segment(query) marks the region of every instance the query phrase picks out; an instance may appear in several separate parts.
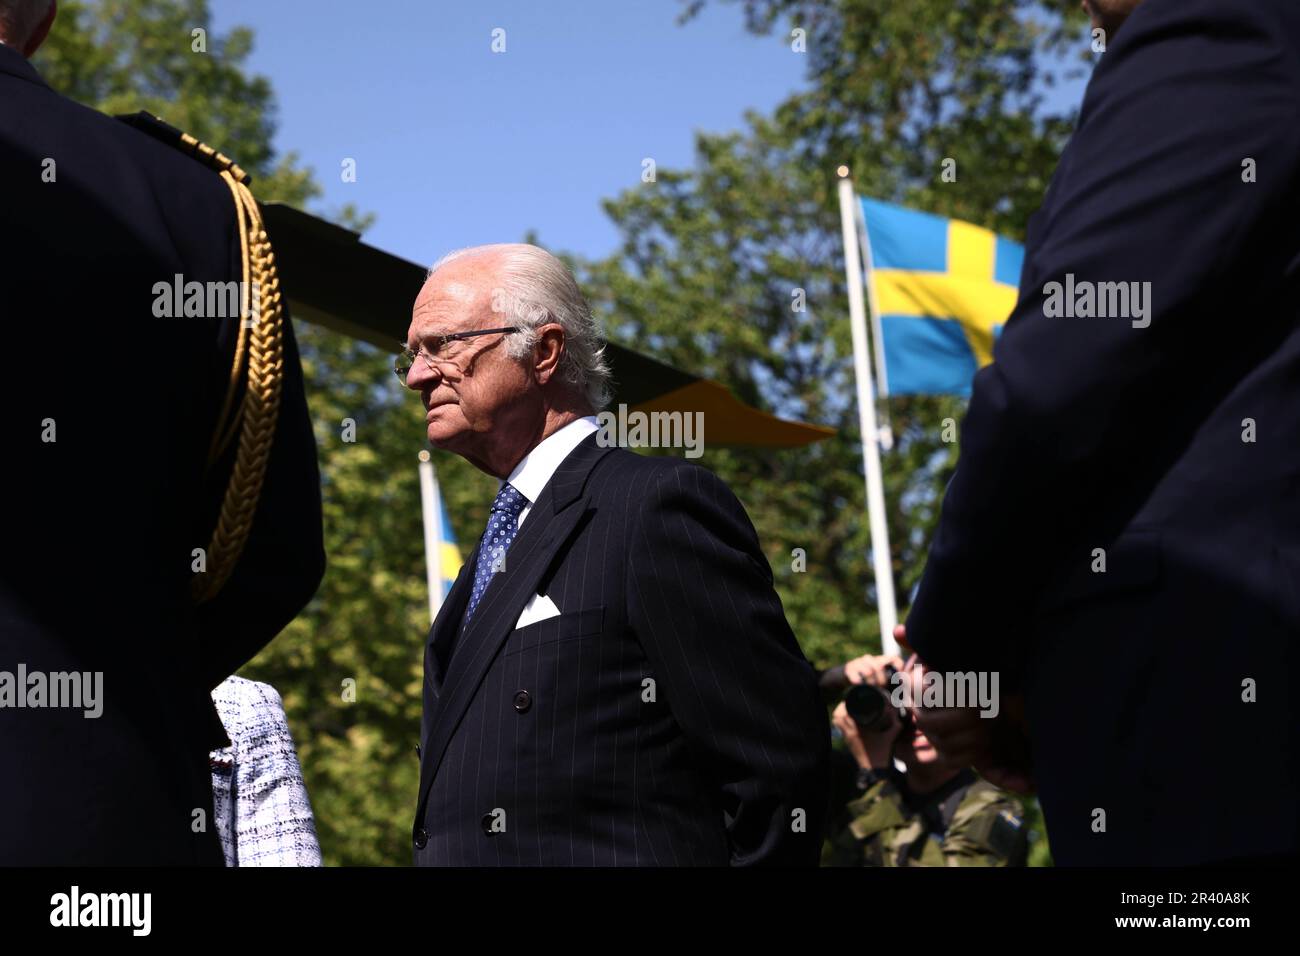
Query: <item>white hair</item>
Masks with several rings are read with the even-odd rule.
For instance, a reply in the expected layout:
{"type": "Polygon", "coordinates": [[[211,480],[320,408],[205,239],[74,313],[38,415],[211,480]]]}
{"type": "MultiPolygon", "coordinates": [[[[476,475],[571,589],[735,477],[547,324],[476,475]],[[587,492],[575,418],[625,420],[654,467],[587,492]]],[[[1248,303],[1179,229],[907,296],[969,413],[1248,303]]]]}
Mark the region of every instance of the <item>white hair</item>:
{"type": "Polygon", "coordinates": [[[558,323],[564,331],[565,347],[558,374],[563,382],[585,397],[595,411],[604,410],[611,398],[611,373],[605,355],[605,342],[598,323],[573,274],[563,262],[549,252],[533,245],[504,243],[462,248],[440,258],[429,271],[430,277],[442,266],[459,258],[484,254],[498,254],[500,286],[492,288],[492,310],[507,317],[507,323],[519,327],[523,333],[507,338],[508,355],[520,361],[530,354],[537,341],[536,328],[548,322],[558,323]]]}
{"type": "Polygon", "coordinates": [[[28,41],[49,10],[53,0],[0,0],[0,42],[22,49],[28,41]]]}

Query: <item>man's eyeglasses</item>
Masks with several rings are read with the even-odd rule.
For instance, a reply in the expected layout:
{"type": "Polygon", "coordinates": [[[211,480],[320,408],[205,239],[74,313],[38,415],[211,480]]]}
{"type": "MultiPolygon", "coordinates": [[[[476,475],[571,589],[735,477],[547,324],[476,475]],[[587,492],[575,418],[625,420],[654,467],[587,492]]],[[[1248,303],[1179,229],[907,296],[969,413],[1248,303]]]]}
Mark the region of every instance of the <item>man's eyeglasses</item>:
{"type": "Polygon", "coordinates": [[[394,371],[403,386],[407,384],[407,376],[414,363],[417,356],[422,356],[428,368],[434,369],[437,361],[445,361],[444,350],[450,343],[478,336],[498,333],[510,334],[522,331],[517,326],[467,331],[435,336],[430,339],[431,348],[427,350],[423,344],[415,351],[403,344],[394,366],[394,371]]]}

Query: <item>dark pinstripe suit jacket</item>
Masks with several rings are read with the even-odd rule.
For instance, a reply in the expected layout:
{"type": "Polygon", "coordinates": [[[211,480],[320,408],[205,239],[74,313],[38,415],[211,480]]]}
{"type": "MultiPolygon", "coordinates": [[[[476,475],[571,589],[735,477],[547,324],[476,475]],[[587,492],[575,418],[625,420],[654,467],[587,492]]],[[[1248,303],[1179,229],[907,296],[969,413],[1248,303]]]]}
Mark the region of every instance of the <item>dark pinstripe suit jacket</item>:
{"type": "Polygon", "coordinates": [[[817,864],[828,795],[829,723],[810,668],[785,619],[755,532],[738,500],[715,474],[679,459],[644,457],[620,448],[600,447],[593,433],[564,460],[534,505],[474,616],[445,660],[466,605],[477,553],[466,562],[431,631],[426,651],[421,783],[413,836],[418,865],[640,865],[817,864]],[[514,630],[525,603],[536,593],[545,593],[562,612],[556,617],[514,630]]]}

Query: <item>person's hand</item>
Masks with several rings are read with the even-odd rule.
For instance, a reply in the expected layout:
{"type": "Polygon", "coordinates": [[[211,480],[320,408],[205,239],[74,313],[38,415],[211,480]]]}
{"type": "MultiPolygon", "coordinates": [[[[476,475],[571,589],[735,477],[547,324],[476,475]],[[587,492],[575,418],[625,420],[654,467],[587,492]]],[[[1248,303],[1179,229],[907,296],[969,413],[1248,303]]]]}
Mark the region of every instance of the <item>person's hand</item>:
{"type": "Polygon", "coordinates": [[[886,666],[892,666],[897,670],[902,671],[904,664],[900,657],[885,655],[876,656],[864,655],[846,663],[844,669],[847,679],[853,684],[865,683],[884,688],[890,686],[886,666]]]}
{"type": "MultiPolygon", "coordinates": [[[[993,719],[982,718],[976,708],[928,707],[920,706],[922,700],[924,665],[908,667],[912,680],[912,714],[917,726],[931,742],[944,760],[954,766],[971,766],[994,786],[1022,794],[1031,793],[1034,789],[1023,722],[1023,699],[1017,696],[1010,696],[1001,701],[999,716],[993,719]]],[[[897,640],[906,641],[905,625],[898,625],[893,632],[897,640]]]]}
{"type": "Polygon", "coordinates": [[[848,713],[845,701],[840,701],[832,715],[832,722],[841,732],[850,753],[861,768],[870,769],[884,769],[892,765],[892,754],[894,742],[901,728],[901,724],[892,708],[888,708],[889,724],[885,730],[864,733],[848,713]]]}

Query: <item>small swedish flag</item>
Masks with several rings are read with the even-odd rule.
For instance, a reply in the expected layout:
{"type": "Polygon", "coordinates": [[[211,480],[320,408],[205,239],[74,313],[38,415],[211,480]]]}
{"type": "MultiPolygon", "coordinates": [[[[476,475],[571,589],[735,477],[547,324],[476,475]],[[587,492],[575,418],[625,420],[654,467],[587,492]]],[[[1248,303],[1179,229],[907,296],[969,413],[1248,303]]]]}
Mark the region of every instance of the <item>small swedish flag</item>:
{"type": "Polygon", "coordinates": [[[462,559],[455,540],[445,503],[439,495],[439,504],[441,516],[441,540],[439,544],[439,573],[443,583],[443,595],[449,593],[456,579],[462,565],[462,559]]]}
{"type": "Polygon", "coordinates": [[[869,274],[883,347],[882,392],[886,394],[969,394],[975,371],[992,361],[993,344],[1016,303],[1024,253],[1022,246],[981,227],[866,198],[859,197],[867,234],[871,268],[869,274]]]}

